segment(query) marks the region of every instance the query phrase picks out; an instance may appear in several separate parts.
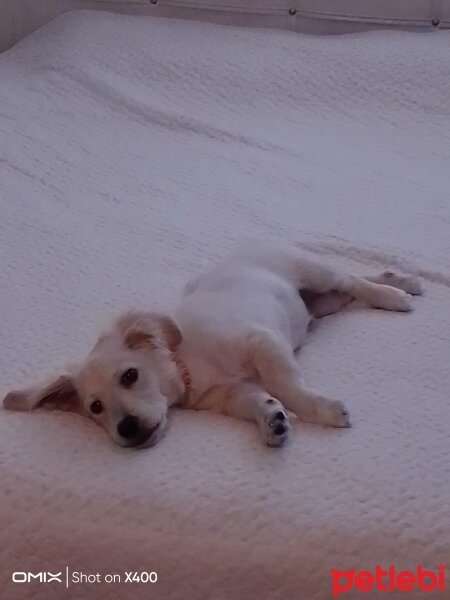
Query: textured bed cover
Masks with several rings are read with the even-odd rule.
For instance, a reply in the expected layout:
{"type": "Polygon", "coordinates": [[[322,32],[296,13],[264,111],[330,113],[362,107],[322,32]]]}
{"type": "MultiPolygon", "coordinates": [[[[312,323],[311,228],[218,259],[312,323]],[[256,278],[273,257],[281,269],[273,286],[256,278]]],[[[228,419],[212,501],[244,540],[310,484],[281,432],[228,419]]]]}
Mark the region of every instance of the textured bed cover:
{"type": "MultiPolygon", "coordinates": [[[[59,18],[0,57],[0,306],[1,340],[0,380],[2,391],[55,373],[88,350],[99,328],[120,310],[134,306],[173,309],[185,281],[244,241],[255,238],[289,241],[333,264],[365,275],[387,267],[422,276],[426,292],[409,315],[354,308],[320,322],[301,352],[301,365],[306,383],[348,404],[354,428],[336,431],[297,423],[290,443],[280,451],[262,447],[255,426],[215,415],[175,411],[166,440],[148,451],[118,449],[93,423],[67,413],[0,413],[0,561],[2,598],[15,599],[279,599],[322,600],[331,598],[330,569],[373,569],[377,564],[412,569],[450,563],[450,197],[450,34],[382,32],[323,38],[269,30],[256,30],[79,11],[59,18]],[[13,584],[12,571],[63,571],[90,573],[158,572],[157,584],[13,584]]],[[[341,598],[359,598],[361,592],[349,591],[341,598]]]]}

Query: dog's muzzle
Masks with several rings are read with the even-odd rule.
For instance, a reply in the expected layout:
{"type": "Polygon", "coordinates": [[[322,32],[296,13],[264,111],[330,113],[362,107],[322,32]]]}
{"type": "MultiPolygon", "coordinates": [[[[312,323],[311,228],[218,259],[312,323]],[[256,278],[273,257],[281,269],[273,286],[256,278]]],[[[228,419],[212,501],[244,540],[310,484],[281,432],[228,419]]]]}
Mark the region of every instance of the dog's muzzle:
{"type": "Polygon", "coordinates": [[[128,415],[121,420],[117,426],[117,431],[121,438],[127,441],[126,446],[129,447],[140,446],[147,443],[157,431],[160,426],[160,422],[153,426],[149,427],[140,422],[138,418],[134,416],[128,415]]]}

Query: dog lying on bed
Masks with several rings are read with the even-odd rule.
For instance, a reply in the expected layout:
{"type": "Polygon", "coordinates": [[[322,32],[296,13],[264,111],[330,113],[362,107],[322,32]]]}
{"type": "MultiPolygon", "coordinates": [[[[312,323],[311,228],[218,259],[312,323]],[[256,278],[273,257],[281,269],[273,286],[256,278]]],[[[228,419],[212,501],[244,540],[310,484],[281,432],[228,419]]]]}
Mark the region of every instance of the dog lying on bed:
{"type": "Polygon", "coordinates": [[[303,343],[312,319],[335,313],[354,299],[373,307],[396,311],[411,311],[411,295],[421,295],[421,287],[416,279],[386,272],[377,277],[359,278],[307,260],[295,249],[256,247],[232,256],[187,285],[175,321],[167,316],[148,312],[130,312],[120,317],[110,330],[102,334],[85,361],[78,370],[60,376],[46,385],[9,393],[4,400],[5,409],[29,410],[39,407],[49,407],[75,411],[90,417],[108,432],[120,446],[147,447],[155,444],[166,430],[168,409],[176,405],[192,409],[207,409],[257,423],[263,441],[270,446],[281,446],[288,436],[290,428],[288,410],[301,420],[336,427],[349,427],[349,414],[342,402],[329,399],[305,387],[300,377],[294,353],[303,343]]]}

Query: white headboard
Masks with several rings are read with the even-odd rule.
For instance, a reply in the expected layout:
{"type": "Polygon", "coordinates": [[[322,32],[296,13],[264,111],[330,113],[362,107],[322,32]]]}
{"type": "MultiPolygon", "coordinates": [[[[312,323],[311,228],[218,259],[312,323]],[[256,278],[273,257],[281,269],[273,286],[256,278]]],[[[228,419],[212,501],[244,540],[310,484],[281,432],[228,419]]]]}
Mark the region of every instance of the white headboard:
{"type": "Polygon", "coordinates": [[[450,27],[450,0],[195,0],[191,1],[177,0],[0,0],[0,51],[5,49],[35,29],[62,13],[71,10],[85,8],[161,16],[169,16],[251,26],[277,27],[313,33],[340,33],[380,27],[450,27]]]}

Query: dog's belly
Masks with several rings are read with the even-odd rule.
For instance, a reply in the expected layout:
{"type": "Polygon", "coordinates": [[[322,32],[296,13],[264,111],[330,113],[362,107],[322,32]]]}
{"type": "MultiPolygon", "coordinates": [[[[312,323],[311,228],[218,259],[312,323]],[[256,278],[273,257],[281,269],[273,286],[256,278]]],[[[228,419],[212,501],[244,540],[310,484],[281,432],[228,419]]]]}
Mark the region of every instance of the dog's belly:
{"type": "Polygon", "coordinates": [[[220,286],[220,289],[198,289],[185,299],[177,315],[185,339],[179,349],[181,357],[188,366],[196,396],[202,393],[211,386],[240,380],[256,375],[245,368],[247,353],[246,340],[248,335],[256,331],[270,332],[275,337],[288,343],[292,351],[302,345],[307,333],[311,317],[296,288],[278,277],[266,274],[261,278],[255,277],[254,270],[249,278],[232,280],[230,285],[220,286]]]}

